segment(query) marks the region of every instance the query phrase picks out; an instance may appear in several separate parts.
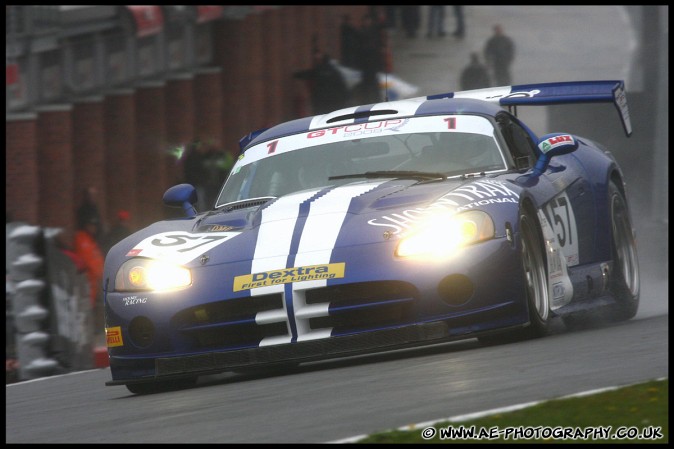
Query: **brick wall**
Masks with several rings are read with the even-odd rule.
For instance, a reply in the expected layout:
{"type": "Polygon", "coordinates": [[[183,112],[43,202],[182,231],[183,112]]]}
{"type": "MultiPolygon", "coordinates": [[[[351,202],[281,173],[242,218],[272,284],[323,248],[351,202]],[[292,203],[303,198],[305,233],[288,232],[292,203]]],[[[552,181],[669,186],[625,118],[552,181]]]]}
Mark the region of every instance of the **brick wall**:
{"type": "Polygon", "coordinates": [[[136,90],[135,98],[136,118],[136,136],[135,143],[137,190],[138,222],[142,227],[164,218],[165,213],[162,198],[167,185],[166,160],[170,157],[167,152],[166,102],[165,97],[166,88],[163,82],[152,82],[144,85],[136,90]]]}
{"type": "MultiPolygon", "coordinates": [[[[193,75],[183,77],[169,80],[166,85],[165,91],[166,107],[166,142],[167,146],[166,150],[180,146],[184,146],[195,139],[195,107],[194,86],[193,75]]],[[[183,182],[182,170],[178,160],[175,157],[171,156],[166,158],[166,180],[170,186],[183,182]]]]}
{"type": "Polygon", "coordinates": [[[39,224],[39,183],[37,149],[37,114],[23,114],[11,117],[6,122],[6,212],[12,220],[21,221],[34,225],[39,224]]]}
{"type": "Polygon", "coordinates": [[[195,76],[193,86],[195,107],[194,112],[195,123],[194,128],[194,136],[203,140],[212,140],[216,145],[229,151],[234,151],[234,155],[238,153],[238,149],[230,144],[225,146],[223,143],[223,130],[222,125],[223,119],[224,105],[222,81],[222,70],[219,68],[200,70],[195,76]]]}
{"type": "Polygon", "coordinates": [[[108,195],[105,180],[105,142],[103,97],[93,97],[78,102],[74,105],[72,115],[72,128],[77,131],[72,133],[73,175],[72,179],[75,205],[74,213],[83,199],[83,192],[87,187],[92,186],[96,188],[98,193],[97,203],[103,223],[107,223],[107,211],[105,199],[108,195]]]}
{"type": "Polygon", "coordinates": [[[137,173],[137,161],[135,148],[136,132],[136,116],[135,91],[131,89],[119,89],[109,93],[104,100],[105,158],[105,178],[107,195],[106,200],[107,209],[111,215],[123,208],[131,213],[130,225],[133,230],[139,226],[138,217],[140,211],[137,200],[139,195],[137,173]]]}
{"type": "Polygon", "coordinates": [[[75,210],[73,148],[73,122],[71,105],[56,105],[38,109],[37,130],[37,154],[39,197],[38,205],[39,209],[38,224],[47,227],[61,227],[71,232],[75,225],[75,210]]]}
{"type": "Polygon", "coordinates": [[[214,61],[216,65],[223,67],[223,72],[221,77],[223,114],[221,123],[223,144],[226,149],[233,144],[238,154],[238,141],[243,135],[251,130],[243,131],[246,127],[249,103],[248,99],[244,67],[249,63],[245,47],[245,43],[248,39],[250,32],[246,32],[246,21],[222,21],[224,22],[215,28],[214,36],[214,61]]]}

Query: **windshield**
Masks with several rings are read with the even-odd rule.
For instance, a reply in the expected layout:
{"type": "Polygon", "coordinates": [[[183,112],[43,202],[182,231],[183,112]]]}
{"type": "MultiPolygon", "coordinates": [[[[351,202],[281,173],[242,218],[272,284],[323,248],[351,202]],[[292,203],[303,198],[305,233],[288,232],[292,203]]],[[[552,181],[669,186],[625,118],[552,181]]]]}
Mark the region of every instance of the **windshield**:
{"type": "Polygon", "coordinates": [[[507,166],[494,134],[493,125],[485,117],[469,115],[445,115],[439,116],[384,120],[305,132],[261,143],[247,150],[234,166],[220,193],[216,208],[232,202],[264,197],[276,197],[302,190],[343,184],[358,181],[358,177],[424,178],[423,173],[432,174],[428,178],[442,174],[448,177],[472,173],[503,171],[507,166]]]}

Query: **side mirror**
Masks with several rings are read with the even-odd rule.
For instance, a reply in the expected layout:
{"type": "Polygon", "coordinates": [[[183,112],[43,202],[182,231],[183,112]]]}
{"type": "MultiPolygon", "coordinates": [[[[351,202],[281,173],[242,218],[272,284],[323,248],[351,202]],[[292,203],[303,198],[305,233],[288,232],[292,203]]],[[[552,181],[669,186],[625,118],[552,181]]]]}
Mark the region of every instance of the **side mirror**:
{"type": "Polygon", "coordinates": [[[578,142],[572,135],[563,133],[554,133],[552,134],[548,134],[540,138],[538,144],[540,155],[533,170],[535,175],[540,175],[546,170],[552,157],[570,153],[578,149],[578,142]]]}
{"type": "Polygon", "coordinates": [[[174,207],[182,207],[189,218],[195,217],[197,212],[193,205],[197,202],[197,192],[194,186],[190,184],[179,184],[168,189],[163,196],[163,201],[167,206],[174,207]]]}

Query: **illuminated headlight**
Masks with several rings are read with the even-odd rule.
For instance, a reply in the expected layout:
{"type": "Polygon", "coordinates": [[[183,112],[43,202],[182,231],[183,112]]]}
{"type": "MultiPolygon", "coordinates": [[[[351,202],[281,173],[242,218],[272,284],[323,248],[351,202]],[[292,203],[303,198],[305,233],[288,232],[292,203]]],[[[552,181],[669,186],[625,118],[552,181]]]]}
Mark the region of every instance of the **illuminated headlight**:
{"type": "Polygon", "coordinates": [[[192,281],[190,270],[181,266],[152,259],[137,258],[128,260],[121,266],[116,275],[115,282],[115,291],[128,291],[151,290],[157,291],[183,288],[191,285],[192,281]]]}
{"type": "Polygon", "coordinates": [[[461,247],[493,238],[495,233],[493,222],[489,215],[481,211],[470,211],[450,216],[446,215],[437,216],[430,219],[419,228],[401,239],[394,254],[399,257],[425,257],[444,258],[452,255],[461,247]]]}

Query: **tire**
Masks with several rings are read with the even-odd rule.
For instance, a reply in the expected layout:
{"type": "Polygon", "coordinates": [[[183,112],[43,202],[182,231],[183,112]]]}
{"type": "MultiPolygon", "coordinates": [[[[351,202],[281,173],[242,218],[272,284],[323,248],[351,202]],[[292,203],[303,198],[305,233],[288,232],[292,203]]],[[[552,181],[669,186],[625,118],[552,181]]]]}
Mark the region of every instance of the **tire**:
{"type": "Polygon", "coordinates": [[[126,387],[131,393],[139,395],[153,394],[158,393],[183,389],[192,387],[196,384],[197,378],[193,377],[194,378],[187,378],[168,381],[163,381],[131,384],[127,384],[126,387]]]}
{"type": "Polygon", "coordinates": [[[527,209],[520,214],[520,238],[522,253],[522,269],[525,280],[526,294],[530,325],[524,331],[526,337],[537,338],[549,334],[551,317],[546,255],[543,242],[542,232],[534,213],[527,209]]]}
{"type": "Polygon", "coordinates": [[[609,209],[611,224],[613,269],[609,281],[609,289],[617,302],[613,305],[609,306],[606,318],[610,321],[616,322],[630,319],[636,315],[639,306],[640,294],[640,278],[636,243],[625,197],[612,180],[608,187],[609,209]]]}

